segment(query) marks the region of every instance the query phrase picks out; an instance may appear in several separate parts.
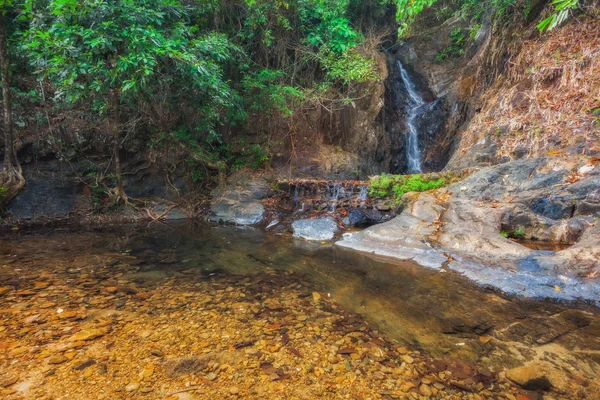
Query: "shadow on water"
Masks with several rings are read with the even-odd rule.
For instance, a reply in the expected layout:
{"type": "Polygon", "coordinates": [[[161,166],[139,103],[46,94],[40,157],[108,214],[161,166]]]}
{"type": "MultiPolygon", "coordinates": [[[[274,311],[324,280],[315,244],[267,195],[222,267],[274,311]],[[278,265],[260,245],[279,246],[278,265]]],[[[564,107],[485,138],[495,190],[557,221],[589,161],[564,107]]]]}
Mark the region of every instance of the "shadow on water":
{"type": "Polygon", "coordinates": [[[183,270],[198,268],[205,274],[223,274],[246,275],[263,271],[267,268],[292,272],[301,275],[348,310],[363,315],[387,335],[402,344],[438,357],[449,357],[492,369],[496,371],[549,357],[561,368],[577,368],[582,374],[595,376],[600,363],[600,319],[595,308],[584,305],[579,306],[511,298],[475,286],[465,279],[451,272],[428,270],[410,262],[401,263],[378,259],[327,245],[319,245],[292,239],[288,236],[274,236],[252,228],[172,226],[156,225],[150,228],[121,229],[100,232],[64,233],[43,237],[43,246],[35,245],[38,235],[1,241],[0,254],[18,254],[36,246],[36,258],[48,260],[56,252],[87,252],[92,253],[125,252],[140,260],[132,272],[132,279],[160,279],[183,270]]]}

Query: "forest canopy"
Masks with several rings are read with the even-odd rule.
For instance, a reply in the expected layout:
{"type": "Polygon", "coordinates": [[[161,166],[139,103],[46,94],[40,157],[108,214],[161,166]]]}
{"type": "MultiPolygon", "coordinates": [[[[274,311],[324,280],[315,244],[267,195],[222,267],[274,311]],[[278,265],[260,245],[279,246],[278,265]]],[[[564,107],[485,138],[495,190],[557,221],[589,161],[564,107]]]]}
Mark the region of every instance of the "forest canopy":
{"type": "MultiPolygon", "coordinates": [[[[0,0],[0,35],[3,71],[5,143],[3,182],[19,180],[20,171],[14,148],[18,137],[11,128],[45,130],[50,133],[45,141],[58,148],[60,140],[52,135],[54,122],[63,112],[87,121],[97,121],[87,134],[104,134],[113,139],[113,172],[99,179],[107,190],[112,190],[116,201],[126,199],[122,188],[119,152],[131,129],[145,130],[147,146],[152,149],[169,144],[189,153],[189,162],[202,165],[196,178],[212,172],[218,175],[231,166],[259,166],[269,159],[268,144],[248,146],[242,142],[236,149],[222,140],[223,130],[243,131],[252,122],[288,117],[306,107],[349,104],[357,95],[357,84],[380,79],[375,55],[394,42],[397,34],[407,35],[416,16],[437,0],[68,0],[0,0]]],[[[510,0],[438,0],[452,9],[455,15],[477,21],[482,18],[484,8],[491,5],[501,14],[511,13],[517,2],[510,0]]],[[[540,24],[540,29],[550,29],[561,23],[578,4],[576,0],[555,0],[550,4],[556,11],[540,24]]]]}

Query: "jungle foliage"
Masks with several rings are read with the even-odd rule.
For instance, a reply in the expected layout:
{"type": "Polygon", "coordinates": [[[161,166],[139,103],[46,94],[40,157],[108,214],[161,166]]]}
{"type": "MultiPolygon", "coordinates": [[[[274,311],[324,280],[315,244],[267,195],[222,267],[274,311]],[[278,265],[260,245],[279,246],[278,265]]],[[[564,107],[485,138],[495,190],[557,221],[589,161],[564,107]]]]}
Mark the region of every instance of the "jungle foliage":
{"type": "MultiPolygon", "coordinates": [[[[119,154],[133,131],[144,131],[145,141],[152,154],[160,147],[173,147],[188,154],[186,162],[197,166],[195,177],[222,175],[226,169],[242,165],[261,166],[269,159],[267,143],[224,142],[222,133],[234,131],[239,136],[250,129],[249,124],[274,118],[287,118],[303,108],[335,103],[348,104],[356,94],[356,84],[379,79],[374,55],[379,49],[380,26],[388,24],[390,15],[394,16],[403,35],[419,13],[433,4],[436,0],[0,0],[0,43],[8,44],[3,52],[4,124],[9,162],[4,168],[20,172],[11,128],[59,131],[51,126],[52,115],[77,114],[88,123],[89,135],[101,133],[112,140],[111,178],[103,181],[107,191],[112,191],[115,201],[127,200],[122,187],[119,154]],[[11,122],[10,98],[19,116],[11,122]]],[[[552,4],[556,11],[554,19],[542,22],[539,29],[551,29],[562,22],[578,2],[571,0],[555,0],[552,4]]],[[[460,3],[460,9],[472,14],[482,13],[484,1],[453,0],[460,3]]],[[[512,0],[490,0],[500,9],[512,0]]],[[[462,51],[458,42],[456,48],[448,56],[462,51]]],[[[55,137],[46,139],[54,145],[59,141],[55,137]]],[[[464,34],[458,31],[456,39],[464,40],[464,34]]]]}

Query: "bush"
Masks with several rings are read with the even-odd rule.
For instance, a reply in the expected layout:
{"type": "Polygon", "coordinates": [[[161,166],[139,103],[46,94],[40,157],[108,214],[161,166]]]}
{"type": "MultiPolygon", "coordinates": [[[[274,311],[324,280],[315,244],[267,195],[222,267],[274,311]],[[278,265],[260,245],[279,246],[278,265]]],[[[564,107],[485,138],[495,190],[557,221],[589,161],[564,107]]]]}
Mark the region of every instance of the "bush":
{"type": "Polygon", "coordinates": [[[399,202],[403,195],[409,192],[422,192],[443,187],[451,183],[448,179],[441,177],[434,179],[429,174],[421,175],[390,175],[384,174],[371,180],[369,193],[371,197],[379,198],[384,197],[392,197],[399,202]]]}

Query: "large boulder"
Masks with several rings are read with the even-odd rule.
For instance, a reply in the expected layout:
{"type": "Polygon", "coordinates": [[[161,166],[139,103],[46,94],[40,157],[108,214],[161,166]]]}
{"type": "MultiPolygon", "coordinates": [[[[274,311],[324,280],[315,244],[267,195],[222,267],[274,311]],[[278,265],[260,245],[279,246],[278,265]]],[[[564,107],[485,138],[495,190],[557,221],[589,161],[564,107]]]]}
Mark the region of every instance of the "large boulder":
{"type": "Polygon", "coordinates": [[[596,277],[600,268],[600,218],[589,212],[590,204],[595,204],[599,166],[583,168],[572,161],[554,158],[539,158],[516,161],[483,169],[459,183],[438,191],[407,195],[404,199],[407,204],[401,215],[392,220],[357,233],[347,234],[336,245],[404,260],[410,259],[426,267],[439,268],[446,266],[481,284],[494,286],[508,293],[524,295],[530,297],[549,297],[567,299],[580,298],[600,302],[600,279],[596,277]],[[574,241],[573,246],[560,251],[534,250],[507,238],[504,229],[517,230],[526,238],[536,238],[551,241],[574,241]]]}
{"type": "Polygon", "coordinates": [[[212,194],[211,210],[213,215],[210,219],[216,222],[231,223],[241,225],[252,225],[260,223],[263,219],[265,208],[260,201],[272,195],[269,183],[265,177],[245,170],[240,170],[229,177],[226,186],[215,190],[212,194]]]}
{"type": "Polygon", "coordinates": [[[294,221],[292,225],[293,233],[293,237],[300,238],[311,241],[320,241],[320,242],[333,240],[338,229],[337,222],[332,218],[326,217],[328,218],[306,219],[294,221]]]}

